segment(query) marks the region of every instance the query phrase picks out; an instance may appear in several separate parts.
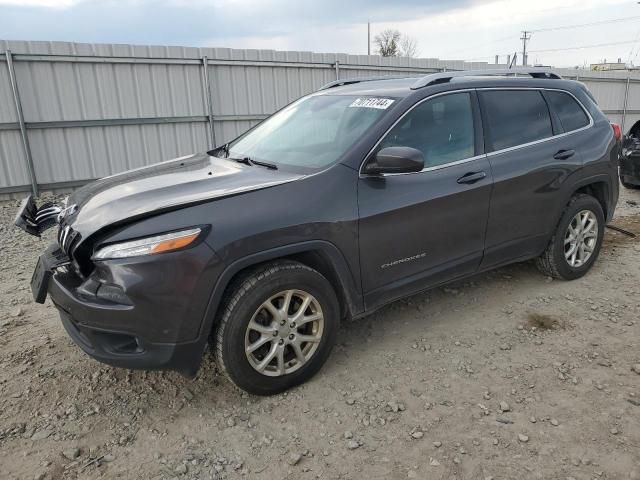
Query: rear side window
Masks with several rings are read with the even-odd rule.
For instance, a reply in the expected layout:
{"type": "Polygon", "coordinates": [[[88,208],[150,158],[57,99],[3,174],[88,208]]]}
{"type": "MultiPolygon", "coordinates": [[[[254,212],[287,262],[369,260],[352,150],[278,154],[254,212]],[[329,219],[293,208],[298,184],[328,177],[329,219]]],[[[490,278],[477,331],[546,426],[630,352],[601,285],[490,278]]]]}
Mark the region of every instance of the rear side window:
{"type": "Polygon", "coordinates": [[[589,125],[589,118],[582,108],[573,97],[566,93],[557,91],[547,91],[545,93],[552,109],[558,116],[563,128],[565,132],[570,132],[589,125]]]}
{"type": "Polygon", "coordinates": [[[478,92],[483,103],[486,122],[487,136],[493,151],[504,149],[551,137],[553,133],[551,120],[548,108],[541,92],[533,90],[502,90],[478,92]]]}

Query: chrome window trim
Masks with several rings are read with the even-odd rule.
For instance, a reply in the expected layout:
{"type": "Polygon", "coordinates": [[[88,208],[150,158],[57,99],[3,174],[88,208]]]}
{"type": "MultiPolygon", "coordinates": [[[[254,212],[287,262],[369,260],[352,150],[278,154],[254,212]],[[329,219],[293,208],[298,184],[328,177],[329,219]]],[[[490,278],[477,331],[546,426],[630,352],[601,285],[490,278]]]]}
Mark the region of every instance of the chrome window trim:
{"type": "Polygon", "coordinates": [[[590,113],[584,106],[582,102],[571,92],[558,88],[530,87],[482,87],[480,88],[470,88],[441,92],[424,98],[413,105],[396,120],[385,132],[365,156],[358,170],[360,178],[377,178],[390,176],[411,175],[437,170],[470,162],[481,158],[485,158],[538,144],[573,134],[591,128],[595,123],[590,113]],[[422,170],[418,172],[394,173],[386,173],[375,175],[365,174],[362,170],[367,160],[376,149],[382,141],[397,124],[416,107],[427,101],[444,95],[477,91],[488,91],[502,90],[504,91],[521,90],[550,91],[556,91],[568,94],[574,99],[583,110],[589,119],[589,124],[581,128],[542,139],[491,152],[452,162],[430,167],[426,167],[422,170]]]}

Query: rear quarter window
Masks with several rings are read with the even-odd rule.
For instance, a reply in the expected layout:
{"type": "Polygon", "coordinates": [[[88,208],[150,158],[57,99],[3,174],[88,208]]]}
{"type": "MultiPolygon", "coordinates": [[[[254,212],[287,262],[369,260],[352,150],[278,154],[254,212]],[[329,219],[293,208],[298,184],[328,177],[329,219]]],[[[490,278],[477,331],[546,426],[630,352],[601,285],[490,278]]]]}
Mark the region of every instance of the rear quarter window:
{"type": "Polygon", "coordinates": [[[548,107],[540,91],[532,90],[496,90],[478,92],[482,103],[488,142],[492,151],[500,150],[548,138],[553,136],[552,125],[548,107]]]}
{"type": "Polygon", "coordinates": [[[545,93],[552,109],[557,115],[565,132],[570,132],[587,126],[590,122],[588,117],[584,110],[572,96],[566,93],[558,91],[546,91],[545,93]]]}

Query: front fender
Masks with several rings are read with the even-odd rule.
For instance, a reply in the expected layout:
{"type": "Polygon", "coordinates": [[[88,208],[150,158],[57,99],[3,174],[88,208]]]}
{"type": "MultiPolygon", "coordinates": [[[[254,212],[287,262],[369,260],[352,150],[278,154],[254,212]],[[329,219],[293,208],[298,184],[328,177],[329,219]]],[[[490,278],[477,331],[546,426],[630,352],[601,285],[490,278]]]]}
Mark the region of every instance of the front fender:
{"type": "Polygon", "coordinates": [[[355,280],[342,253],[333,243],[322,240],[312,240],[279,247],[252,254],[236,260],[227,266],[219,277],[212,292],[206,311],[200,335],[203,338],[209,334],[212,328],[225,291],[233,278],[242,270],[259,264],[278,259],[308,253],[319,253],[331,266],[339,283],[336,287],[342,289],[335,294],[343,294],[349,316],[355,316],[365,311],[361,292],[356,286],[355,280]]]}

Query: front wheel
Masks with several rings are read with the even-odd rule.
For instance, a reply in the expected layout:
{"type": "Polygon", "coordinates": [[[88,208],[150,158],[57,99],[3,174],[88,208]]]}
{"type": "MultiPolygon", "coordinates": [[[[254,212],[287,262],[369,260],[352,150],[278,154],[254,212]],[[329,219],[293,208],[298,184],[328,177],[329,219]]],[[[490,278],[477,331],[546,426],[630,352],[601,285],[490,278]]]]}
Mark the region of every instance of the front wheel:
{"type": "Polygon", "coordinates": [[[584,194],[578,194],[573,197],[567,206],[552,238],[544,253],[536,261],[538,268],[545,274],[558,279],[571,280],[579,278],[586,274],[598,257],[604,236],[605,220],[601,205],[594,197],[584,194]]]}
{"type": "Polygon", "coordinates": [[[335,293],[326,278],[316,271],[300,263],[289,261],[279,261],[262,267],[251,273],[233,286],[216,330],[215,339],[216,360],[220,368],[233,383],[247,392],[260,395],[276,394],[301,383],[312,377],[326,361],[336,339],[339,325],[339,308],[335,293]]]}

